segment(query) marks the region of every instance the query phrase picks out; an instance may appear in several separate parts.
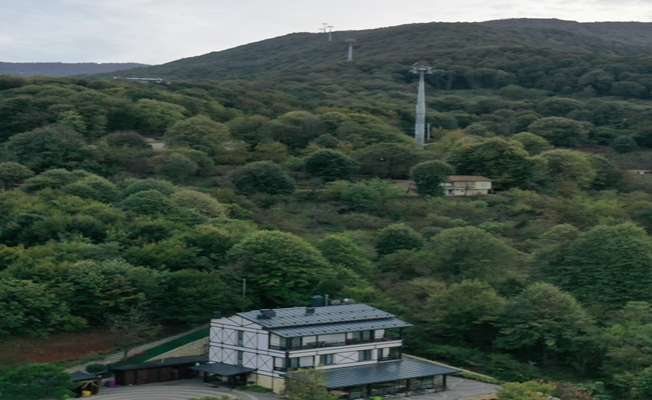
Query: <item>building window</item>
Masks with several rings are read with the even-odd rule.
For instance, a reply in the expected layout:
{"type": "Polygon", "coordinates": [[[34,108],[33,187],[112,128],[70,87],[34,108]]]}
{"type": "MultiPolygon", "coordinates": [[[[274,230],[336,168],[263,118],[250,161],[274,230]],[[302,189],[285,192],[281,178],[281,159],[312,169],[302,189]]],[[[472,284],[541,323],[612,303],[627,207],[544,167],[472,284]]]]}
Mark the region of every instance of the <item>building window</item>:
{"type": "Polygon", "coordinates": [[[237,345],[241,347],[243,346],[244,331],[237,331],[237,345]]]}
{"type": "Polygon", "coordinates": [[[285,349],[294,349],[302,346],[302,338],[300,337],[288,338],[282,338],[281,336],[280,341],[280,346],[285,349]]]}
{"type": "Polygon", "coordinates": [[[275,357],[274,358],[274,370],[281,371],[286,371],[287,369],[286,360],[285,358],[275,357]]]}
{"type": "Polygon", "coordinates": [[[241,351],[237,351],[237,365],[242,366],[243,366],[243,352],[241,351]]]}
{"type": "Polygon", "coordinates": [[[290,358],[288,368],[291,369],[295,369],[300,367],[300,358],[298,357],[294,358],[290,358]]]}
{"type": "Polygon", "coordinates": [[[372,350],[361,350],[363,351],[359,351],[359,361],[365,361],[372,360],[372,350]]]}
{"type": "Polygon", "coordinates": [[[384,348],[378,349],[378,360],[381,361],[400,359],[400,355],[399,348],[397,347],[393,347],[391,348],[384,348]]]}
{"type": "Polygon", "coordinates": [[[334,363],[334,355],[332,354],[327,354],[323,355],[320,355],[319,364],[322,365],[333,365],[334,363]]]}
{"type": "Polygon", "coordinates": [[[352,335],[352,339],[355,341],[362,341],[373,340],[374,338],[374,331],[370,330],[371,331],[363,331],[353,332],[352,335]]]}

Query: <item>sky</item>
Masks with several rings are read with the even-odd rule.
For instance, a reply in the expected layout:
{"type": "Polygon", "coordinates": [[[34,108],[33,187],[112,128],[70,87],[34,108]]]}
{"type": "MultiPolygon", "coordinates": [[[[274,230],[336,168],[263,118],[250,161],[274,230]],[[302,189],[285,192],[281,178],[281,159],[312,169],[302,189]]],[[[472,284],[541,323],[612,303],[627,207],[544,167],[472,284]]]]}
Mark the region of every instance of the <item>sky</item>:
{"type": "Polygon", "coordinates": [[[334,31],[370,29],[419,22],[468,22],[510,18],[556,18],[583,22],[604,21],[652,21],[652,0],[410,0],[202,0],[0,0],[0,62],[136,62],[148,64],[158,64],[230,48],[295,32],[317,32],[324,22],[334,26],[334,31]]]}

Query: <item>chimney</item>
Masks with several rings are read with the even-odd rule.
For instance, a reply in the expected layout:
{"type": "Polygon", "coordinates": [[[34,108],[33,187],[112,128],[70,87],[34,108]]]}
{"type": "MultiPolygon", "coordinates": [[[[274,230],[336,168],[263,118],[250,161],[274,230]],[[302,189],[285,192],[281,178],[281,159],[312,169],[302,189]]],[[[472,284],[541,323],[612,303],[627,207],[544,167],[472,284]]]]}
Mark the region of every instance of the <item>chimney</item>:
{"type": "Polygon", "coordinates": [[[257,319],[270,319],[276,316],[276,314],[274,310],[272,309],[261,309],[259,314],[257,315],[257,319]]]}
{"type": "Polygon", "coordinates": [[[310,316],[315,314],[315,307],[306,307],[305,314],[306,316],[310,316]]]}
{"type": "Polygon", "coordinates": [[[324,298],[320,295],[316,294],[318,295],[314,295],[311,299],[311,307],[322,307],[325,305],[324,298]]]}

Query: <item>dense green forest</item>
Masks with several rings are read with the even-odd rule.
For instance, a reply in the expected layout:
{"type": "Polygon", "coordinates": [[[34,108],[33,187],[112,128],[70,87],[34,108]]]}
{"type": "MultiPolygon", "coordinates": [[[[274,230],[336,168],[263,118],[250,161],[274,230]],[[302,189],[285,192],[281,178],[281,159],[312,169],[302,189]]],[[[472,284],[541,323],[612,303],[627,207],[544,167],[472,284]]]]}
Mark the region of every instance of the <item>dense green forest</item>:
{"type": "Polygon", "coordinates": [[[386,309],[415,324],[406,342],[408,352],[479,371],[510,383],[540,379],[557,383],[557,398],[570,399],[650,399],[652,364],[652,183],[650,176],[627,173],[626,169],[652,169],[652,50],[642,33],[627,43],[618,32],[640,28],[635,24],[610,31],[602,26],[563,29],[558,21],[507,21],[481,24],[419,24],[354,33],[359,42],[354,63],[342,61],[347,45],[316,34],[295,34],[140,71],[167,79],[163,84],[143,84],[97,78],[0,77],[0,141],[0,336],[37,335],[102,326],[138,314],[161,326],[193,326],[205,322],[212,312],[305,305],[315,292],[354,299],[386,309]],[[427,94],[431,141],[421,150],[411,138],[417,78],[407,72],[415,61],[432,63],[439,71],[428,78],[427,94]],[[443,198],[440,183],[453,173],[491,177],[497,194],[479,197],[443,198]],[[392,180],[414,179],[420,194],[409,194],[392,180]],[[241,296],[243,278],[248,282],[246,298],[241,296]]]}
{"type": "Polygon", "coordinates": [[[148,66],[148,65],[136,63],[50,63],[46,62],[36,63],[20,63],[0,62],[0,75],[10,75],[23,77],[38,76],[36,75],[58,77],[82,75],[87,74],[94,74],[131,69],[148,66]]]}

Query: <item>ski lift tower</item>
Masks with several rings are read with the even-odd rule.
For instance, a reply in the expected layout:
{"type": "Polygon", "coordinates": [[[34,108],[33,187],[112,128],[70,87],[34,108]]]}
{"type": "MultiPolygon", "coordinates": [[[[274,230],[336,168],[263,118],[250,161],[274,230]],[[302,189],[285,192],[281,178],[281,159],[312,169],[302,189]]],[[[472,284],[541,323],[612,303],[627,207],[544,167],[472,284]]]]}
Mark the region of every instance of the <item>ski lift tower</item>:
{"type": "Polygon", "coordinates": [[[353,43],[357,43],[355,39],[348,39],[345,41],[349,43],[348,57],[348,61],[351,62],[353,61],[353,43]]]}
{"type": "Polygon", "coordinates": [[[425,141],[425,116],[426,112],[425,97],[425,85],[424,74],[434,74],[433,67],[414,64],[409,72],[420,75],[420,79],[418,89],[418,94],[416,110],[415,139],[416,144],[423,148],[425,141]]]}

